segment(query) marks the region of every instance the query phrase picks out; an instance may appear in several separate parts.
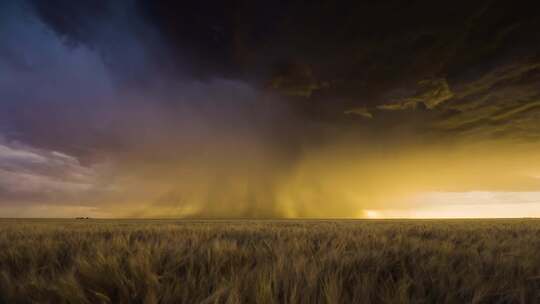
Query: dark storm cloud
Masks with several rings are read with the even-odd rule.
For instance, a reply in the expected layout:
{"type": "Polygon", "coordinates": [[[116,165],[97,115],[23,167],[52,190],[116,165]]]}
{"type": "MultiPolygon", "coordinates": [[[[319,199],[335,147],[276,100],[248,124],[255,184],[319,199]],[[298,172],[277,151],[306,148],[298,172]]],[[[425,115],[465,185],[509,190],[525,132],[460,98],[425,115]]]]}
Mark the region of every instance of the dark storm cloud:
{"type": "Polygon", "coordinates": [[[538,138],[540,131],[536,122],[540,114],[539,110],[540,90],[540,64],[534,61],[530,62],[516,62],[499,66],[475,79],[455,86],[455,97],[443,106],[448,114],[437,122],[436,127],[453,133],[466,134],[472,134],[476,133],[485,136],[501,136],[517,138],[528,140],[538,138]]]}
{"type": "Polygon", "coordinates": [[[136,7],[136,1],[105,1],[101,0],[83,3],[63,0],[43,1],[31,1],[30,5],[33,11],[43,24],[56,33],[63,42],[74,47],[82,46],[96,52],[107,67],[119,75],[117,81],[129,81],[136,85],[141,85],[155,81],[159,71],[164,78],[167,71],[168,58],[157,34],[140,16],[136,7]]]}
{"type": "MultiPolygon", "coordinates": [[[[173,52],[194,58],[192,66],[194,75],[230,75],[276,91],[300,106],[305,114],[321,118],[341,121],[343,115],[352,113],[358,109],[366,109],[360,117],[385,115],[384,110],[437,110],[433,115],[442,116],[440,124],[444,125],[447,118],[451,116],[456,130],[467,129],[470,122],[466,115],[477,116],[480,124],[498,134],[500,130],[490,119],[482,120],[484,115],[493,115],[493,120],[509,123],[523,118],[524,112],[534,112],[536,107],[528,105],[540,91],[534,75],[538,69],[540,42],[540,15],[530,2],[517,4],[500,1],[455,1],[443,3],[430,1],[389,1],[371,2],[345,1],[338,4],[322,1],[309,2],[297,1],[256,3],[236,1],[211,5],[187,3],[180,4],[174,1],[140,1],[139,6],[146,20],[156,28],[173,52]],[[509,115],[500,115],[506,108],[509,115]],[[488,108],[498,108],[492,114],[488,108]],[[463,108],[476,108],[465,112],[463,108]]],[[[523,127],[535,133],[534,126],[523,127]]]]}
{"type": "Polygon", "coordinates": [[[271,82],[296,84],[296,90],[288,88],[283,93],[310,99],[309,107],[323,111],[322,116],[341,109],[346,114],[363,108],[361,116],[388,117],[386,110],[406,110],[402,115],[395,114],[390,118],[406,121],[412,110],[430,111],[436,125],[452,136],[458,136],[465,131],[482,129],[478,137],[503,136],[510,137],[536,134],[538,128],[532,123],[538,110],[536,104],[540,90],[538,79],[540,37],[537,30],[540,20],[538,12],[526,4],[516,5],[507,2],[491,1],[437,3],[425,1],[386,1],[377,3],[332,4],[320,3],[291,5],[287,26],[272,38],[283,43],[276,47],[291,60],[302,61],[310,77],[298,77],[299,73],[285,71],[272,78],[271,82]]]}
{"type": "Polygon", "coordinates": [[[95,1],[88,5],[63,0],[33,2],[33,6],[41,20],[67,41],[86,44],[98,50],[107,63],[121,70],[123,78],[140,77],[147,80],[167,72],[203,79],[210,77],[233,77],[278,92],[291,99],[310,99],[308,113],[325,116],[346,112],[367,105],[372,113],[379,109],[435,108],[444,102],[461,103],[467,95],[475,95],[477,100],[499,88],[495,84],[511,77],[520,77],[521,73],[534,72],[540,46],[539,14],[525,2],[520,5],[499,1],[455,1],[444,3],[421,1],[344,2],[337,4],[321,1],[307,3],[299,1],[253,3],[244,1],[217,2],[212,4],[170,1],[127,1],[123,2],[95,1]],[[150,67],[159,70],[156,74],[147,71],[129,71],[130,67],[150,67]],[[508,76],[503,69],[514,65],[508,76]],[[500,77],[493,74],[502,71],[500,77]]]}

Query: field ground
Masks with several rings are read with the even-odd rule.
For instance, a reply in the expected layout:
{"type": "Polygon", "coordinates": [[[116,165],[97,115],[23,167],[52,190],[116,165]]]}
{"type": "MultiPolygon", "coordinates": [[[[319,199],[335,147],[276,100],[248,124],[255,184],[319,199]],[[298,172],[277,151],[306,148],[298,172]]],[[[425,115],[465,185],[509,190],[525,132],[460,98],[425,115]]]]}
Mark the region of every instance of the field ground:
{"type": "Polygon", "coordinates": [[[422,220],[296,221],[259,221],[87,220],[0,220],[0,303],[529,303],[540,303],[540,220],[525,219],[521,220],[422,220]]]}

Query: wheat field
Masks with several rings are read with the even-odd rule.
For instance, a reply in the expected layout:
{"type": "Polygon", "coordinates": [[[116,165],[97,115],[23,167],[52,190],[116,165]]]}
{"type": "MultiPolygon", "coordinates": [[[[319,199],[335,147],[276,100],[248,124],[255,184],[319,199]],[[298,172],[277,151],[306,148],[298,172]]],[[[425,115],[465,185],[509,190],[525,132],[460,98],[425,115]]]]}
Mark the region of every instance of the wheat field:
{"type": "Polygon", "coordinates": [[[0,220],[0,303],[538,303],[540,299],[540,220],[436,220],[281,221],[247,220],[225,221],[123,220],[14,220],[0,220]]]}

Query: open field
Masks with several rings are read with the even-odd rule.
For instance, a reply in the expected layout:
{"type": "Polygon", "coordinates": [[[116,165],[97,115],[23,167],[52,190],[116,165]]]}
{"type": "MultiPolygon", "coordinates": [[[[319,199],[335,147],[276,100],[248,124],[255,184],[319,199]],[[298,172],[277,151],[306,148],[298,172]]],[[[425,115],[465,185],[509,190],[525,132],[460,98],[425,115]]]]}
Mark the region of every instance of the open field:
{"type": "Polygon", "coordinates": [[[0,303],[538,303],[540,299],[540,220],[490,220],[322,221],[184,221],[162,220],[0,220],[0,303]]]}

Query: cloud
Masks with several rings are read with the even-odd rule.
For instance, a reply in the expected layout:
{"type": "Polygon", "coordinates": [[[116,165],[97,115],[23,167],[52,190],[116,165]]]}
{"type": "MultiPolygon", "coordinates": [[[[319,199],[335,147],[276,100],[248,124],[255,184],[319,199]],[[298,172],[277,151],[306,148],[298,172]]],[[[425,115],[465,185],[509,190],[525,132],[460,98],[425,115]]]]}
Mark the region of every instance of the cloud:
{"type": "Polygon", "coordinates": [[[288,63],[282,65],[277,69],[275,74],[270,81],[270,87],[286,95],[308,98],[311,96],[314,91],[321,89],[322,85],[316,80],[311,69],[308,65],[297,63],[288,63]]]}
{"type": "Polygon", "coordinates": [[[434,124],[435,129],[463,136],[473,136],[479,138],[492,138],[497,136],[525,140],[533,140],[538,137],[540,130],[535,122],[540,114],[540,64],[528,61],[520,63],[516,62],[511,64],[499,66],[486,71],[473,79],[455,86],[455,97],[443,105],[444,114],[434,124]]]}
{"type": "Polygon", "coordinates": [[[0,145],[0,165],[5,166],[16,166],[21,163],[24,165],[26,163],[32,163],[34,164],[39,163],[43,163],[47,161],[47,159],[40,155],[35,153],[19,149],[17,149],[3,145],[0,145]]]}
{"type": "Polygon", "coordinates": [[[371,112],[365,107],[357,107],[352,109],[346,110],[345,109],[344,114],[349,114],[361,116],[361,117],[371,119],[369,118],[373,118],[373,116],[371,112]]]}
{"type": "Polygon", "coordinates": [[[98,173],[95,168],[82,166],[76,158],[59,152],[40,149],[14,142],[5,141],[0,141],[0,203],[4,205],[17,204],[30,205],[46,201],[70,205],[87,199],[87,194],[99,192],[95,191],[98,183],[98,173]]]}
{"type": "Polygon", "coordinates": [[[424,108],[433,109],[442,103],[450,99],[454,96],[447,83],[446,79],[426,79],[428,80],[423,80],[418,83],[418,87],[416,91],[412,96],[399,99],[397,101],[387,104],[379,105],[377,108],[381,110],[396,110],[415,109],[421,104],[424,108]]]}

